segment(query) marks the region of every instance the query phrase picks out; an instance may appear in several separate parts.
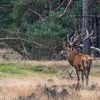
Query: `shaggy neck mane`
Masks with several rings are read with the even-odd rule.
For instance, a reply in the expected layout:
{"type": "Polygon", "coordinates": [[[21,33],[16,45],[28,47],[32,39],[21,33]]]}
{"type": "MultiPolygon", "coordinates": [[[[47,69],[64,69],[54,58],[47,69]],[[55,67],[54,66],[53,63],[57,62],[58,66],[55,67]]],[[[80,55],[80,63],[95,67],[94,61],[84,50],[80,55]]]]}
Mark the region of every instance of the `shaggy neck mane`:
{"type": "Polygon", "coordinates": [[[80,52],[75,49],[73,51],[69,52],[68,56],[68,60],[71,65],[73,66],[73,62],[75,58],[78,54],[82,54],[80,52]]]}

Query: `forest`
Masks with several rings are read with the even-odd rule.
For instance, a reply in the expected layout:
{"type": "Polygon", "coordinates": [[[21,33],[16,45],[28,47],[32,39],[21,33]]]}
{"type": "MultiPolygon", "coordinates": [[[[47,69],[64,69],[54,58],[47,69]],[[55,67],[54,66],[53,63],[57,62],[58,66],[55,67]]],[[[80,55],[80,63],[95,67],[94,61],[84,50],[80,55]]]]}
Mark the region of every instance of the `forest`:
{"type": "MultiPolygon", "coordinates": [[[[94,34],[92,35],[97,38],[92,42],[94,43],[89,43],[93,46],[97,48],[100,48],[100,33],[99,35],[100,29],[100,1],[98,0],[49,0],[0,0],[0,42],[1,48],[3,44],[7,47],[12,48],[17,51],[26,58],[31,59],[52,59],[51,55],[55,55],[55,46],[63,41],[67,34],[72,33],[81,33],[83,29],[82,28],[82,27],[84,23],[83,19],[87,22],[85,26],[88,30],[90,33],[93,29],[94,34]],[[84,6],[83,4],[84,1],[84,6]],[[85,13],[84,11],[85,8],[85,13]]],[[[95,52],[95,56],[100,56],[99,52],[95,52]]],[[[88,43],[84,45],[86,46],[87,45],[89,50],[89,45],[88,43]]]]}

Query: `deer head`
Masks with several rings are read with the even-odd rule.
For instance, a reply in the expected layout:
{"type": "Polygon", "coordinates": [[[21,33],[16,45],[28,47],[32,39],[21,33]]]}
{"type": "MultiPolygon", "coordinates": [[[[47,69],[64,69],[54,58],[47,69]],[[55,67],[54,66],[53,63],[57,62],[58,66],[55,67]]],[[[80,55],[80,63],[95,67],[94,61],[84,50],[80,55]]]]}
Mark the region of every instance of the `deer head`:
{"type": "Polygon", "coordinates": [[[67,41],[64,41],[63,43],[64,45],[62,46],[66,49],[67,49],[68,52],[74,51],[76,48],[77,47],[79,47],[80,43],[83,42],[89,38],[91,39],[92,34],[93,36],[93,30],[90,34],[86,29],[86,33],[79,34],[75,34],[69,38],[69,36],[72,34],[68,34],[67,37],[67,41]]]}

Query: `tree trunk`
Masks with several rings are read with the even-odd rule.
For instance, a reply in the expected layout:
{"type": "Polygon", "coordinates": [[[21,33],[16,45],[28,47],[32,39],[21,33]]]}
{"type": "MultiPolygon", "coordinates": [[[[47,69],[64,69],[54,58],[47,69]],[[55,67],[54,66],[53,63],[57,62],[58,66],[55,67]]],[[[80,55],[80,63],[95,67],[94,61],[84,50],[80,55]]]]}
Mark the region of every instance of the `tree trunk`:
{"type": "Polygon", "coordinates": [[[46,0],[46,15],[48,16],[50,11],[52,10],[52,5],[51,0],[46,0]]]}
{"type": "MultiPolygon", "coordinates": [[[[96,41],[95,47],[100,48],[100,37],[99,30],[100,32],[99,26],[100,28],[99,23],[99,19],[100,18],[96,17],[94,19],[94,27],[96,31],[95,30],[96,35],[96,39],[95,43],[96,41]]],[[[100,53],[96,52],[96,56],[99,57],[100,55],[100,53]]]]}
{"type": "MultiPolygon", "coordinates": [[[[83,0],[83,22],[82,23],[83,33],[86,32],[86,29],[89,30],[89,21],[88,17],[84,17],[84,16],[88,16],[88,7],[89,3],[88,5],[88,0],[83,0]]],[[[90,39],[88,39],[84,41],[83,44],[83,49],[84,53],[85,53],[90,55],[91,54],[90,43],[90,39]]]]}

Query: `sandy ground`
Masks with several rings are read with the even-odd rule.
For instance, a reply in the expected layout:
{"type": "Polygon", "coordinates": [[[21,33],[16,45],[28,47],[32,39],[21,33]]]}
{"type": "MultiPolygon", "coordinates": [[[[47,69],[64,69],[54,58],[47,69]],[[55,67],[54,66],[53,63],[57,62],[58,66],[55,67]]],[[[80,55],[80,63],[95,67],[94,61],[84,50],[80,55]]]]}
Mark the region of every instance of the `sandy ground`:
{"type": "MultiPolygon", "coordinates": [[[[69,90],[68,86],[72,86],[74,87],[75,81],[77,79],[68,79],[52,77],[41,77],[37,76],[31,77],[27,76],[29,77],[21,78],[0,78],[0,100],[57,100],[52,98],[50,99],[46,98],[45,99],[42,95],[41,98],[35,99],[30,98],[32,99],[25,98],[33,95],[31,94],[34,93],[38,96],[40,96],[41,92],[41,88],[39,87],[43,87],[48,86],[46,87],[58,86],[60,92],[61,87],[66,86],[67,86],[69,94],[68,92],[69,97],[70,96],[68,100],[96,100],[100,100],[100,78],[98,77],[92,77],[94,76],[90,77],[90,79],[89,86],[85,86],[80,89],[79,91],[75,91],[75,89],[73,88],[71,88],[69,90]]],[[[64,99],[58,99],[61,100],[67,100],[67,99],[62,98],[64,99]]]]}

